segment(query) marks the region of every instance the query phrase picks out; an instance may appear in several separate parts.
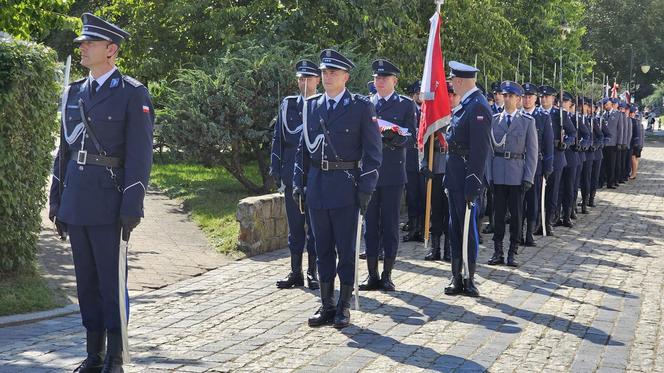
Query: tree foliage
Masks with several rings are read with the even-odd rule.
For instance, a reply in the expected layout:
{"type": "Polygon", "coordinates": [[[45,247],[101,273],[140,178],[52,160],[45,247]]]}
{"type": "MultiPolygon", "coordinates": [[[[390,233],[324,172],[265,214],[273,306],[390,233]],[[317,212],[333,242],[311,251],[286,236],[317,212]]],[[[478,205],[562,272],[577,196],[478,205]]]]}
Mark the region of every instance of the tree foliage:
{"type": "Polygon", "coordinates": [[[57,30],[63,28],[72,28],[78,25],[76,18],[67,15],[69,10],[70,2],[66,0],[35,0],[27,1],[5,0],[0,0],[0,30],[20,39],[38,41],[43,41],[53,30],[57,30]]]}

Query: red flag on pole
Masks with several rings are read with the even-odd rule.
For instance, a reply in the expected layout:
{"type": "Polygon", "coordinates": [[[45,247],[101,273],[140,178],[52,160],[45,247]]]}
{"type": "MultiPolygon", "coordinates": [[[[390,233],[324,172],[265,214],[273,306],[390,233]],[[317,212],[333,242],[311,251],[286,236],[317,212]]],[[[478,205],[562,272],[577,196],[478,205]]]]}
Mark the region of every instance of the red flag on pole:
{"type": "Polygon", "coordinates": [[[615,81],[611,90],[611,98],[618,98],[618,94],[619,86],[615,81]]]}
{"type": "MultiPolygon", "coordinates": [[[[440,26],[442,21],[438,10],[430,19],[430,30],[423,75],[421,82],[421,97],[423,102],[418,134],[418,148],[422,153],[426,140],[436,131],[445,127],[449,124],[451,111],[446,81],[446,77],[440,37],[440,26]]],[[[438,133],[438,138],[443,146],[445,142],[443,136],[438,133]]]]}

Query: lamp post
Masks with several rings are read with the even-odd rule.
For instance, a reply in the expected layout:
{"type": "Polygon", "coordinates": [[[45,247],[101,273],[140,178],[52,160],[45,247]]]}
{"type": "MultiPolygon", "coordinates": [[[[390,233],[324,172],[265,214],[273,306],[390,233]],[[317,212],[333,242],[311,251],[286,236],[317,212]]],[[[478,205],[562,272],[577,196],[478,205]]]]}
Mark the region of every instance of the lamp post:
{"type": "Polygon", "coordinates": [[[634,51],[633,44],[629,44],[631,52],[630,57],[630,66],[628,83],[628,87],[627,91],[631,93],[631,86],[633,74],[633,67],[634,55],[634,51]]]}

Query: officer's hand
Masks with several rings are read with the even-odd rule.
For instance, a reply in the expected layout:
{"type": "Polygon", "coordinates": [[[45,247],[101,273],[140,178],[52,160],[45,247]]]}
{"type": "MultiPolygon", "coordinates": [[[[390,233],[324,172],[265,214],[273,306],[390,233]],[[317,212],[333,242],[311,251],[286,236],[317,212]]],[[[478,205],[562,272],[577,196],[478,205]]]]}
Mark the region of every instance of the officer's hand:
{"type": "Polygon", "coordinates": [[[420,169],[420,173],[422,173],[428,181],[428,179],[433,179],[434,177],[434,175],[431,170],[428,169],[428,167],[423,167],[421,168],[420,169]]]}
{"type": "Polygon", "coordinates": [[[298,187],[293,187],[292,197],[298,207],[302,202],[303,208],[305,201],[305,195],[302,190],[302,189],[298,187]]]}
{"type": "Polygon", "coordinates": [[[361,214],[364,216],[366,213],[371,198],[371,194],[362,192],[358,192],[357,195],[358,202],[361,214]]]}
{"type": "Polygon", "coordinates": [[[57,231],[59,236],[62,241],[66,241],[68,232],[68,228],[66,223],[61,221],[56,217],[51,221],[54,221],[56,228],[57,231]]]}
{"type": "Polygon", "coordinates": [[[528,181],[523,180],[521,184],[521,188],[522,192],[526,192],[531,188],[533,184],[528,181]]]}
{"type": "Polygon", "coordinates": [[[131,233],[139,224],[141,220],[140,217],[121,215],[120,217],[120,221],[122,229],[122,241],[128,241],[131,233]]]}

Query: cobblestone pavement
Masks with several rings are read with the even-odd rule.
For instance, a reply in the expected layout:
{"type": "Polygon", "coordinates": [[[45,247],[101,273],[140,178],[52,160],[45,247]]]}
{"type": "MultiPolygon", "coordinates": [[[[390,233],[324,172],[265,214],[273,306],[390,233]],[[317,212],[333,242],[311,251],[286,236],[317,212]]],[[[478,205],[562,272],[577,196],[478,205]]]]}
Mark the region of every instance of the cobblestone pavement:
{"type": "MultiPolygon", "coordinates": [[[[361,311],[352,311],[352,326],[340,331],[330,327],[308,328],[306,320],[318,306],[316,294],[306,289],[276,290],[274,282],[289,270],[286,250],[226,264],[215,270],[133,298],[130,337],[133,360],[127,371],[143,372],[266,371],[385,372],[389,371],[594,372],[664,372],[664,237],[664,173],[664,145],[648,144],[638,179],[613,191],[600,191],[597,205],[588,216],[582,216],[573,229],[558,228],[555,237],[539,239],[537,248],[522,248],[520,268],[478,266],[480,298],[448,297],[442,294],[449,274],[449,264],[423,262],[424,248],[412,244],[402,245],[393,278],[399,291],[391,293],[364,292],[360,299],[361,311]]],[[[62,371],[73,368],[84,354],[83,331],[77,315],[27,325],[0,329],[0,371],[62,371]]],[[[489,259],[491,249],[481,248],[480,263],[489,259]]]]}
{"type": "MultiPolygon", "coordinates": [[[[205,236],[188,217],[188,214],[181,209],[179,202],[171,200],[159,192],[150,190],[145,200],[145,208],[147,215],[132,234],[128,256],[129,269],[131,278],[128,284],[130,295],[136,295],[172,284],[193,276],[197,276],[228,262],[224,256],[217,253],[209,244],[205,236]]],[[[38,258],[42,272],[52,286],[60,290],[69,302],[76,302],[76,283],[71,250],[69,242],[60,241],[52,224],[48,219],[48,209],[43,209],[42,214],[42,231],[40,232],[38,258]]]]}

